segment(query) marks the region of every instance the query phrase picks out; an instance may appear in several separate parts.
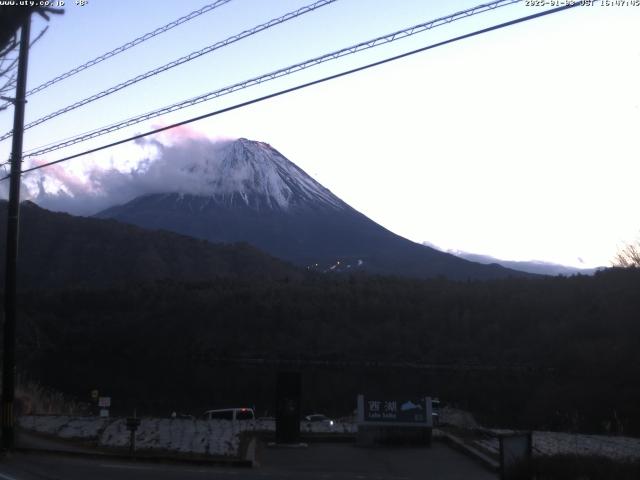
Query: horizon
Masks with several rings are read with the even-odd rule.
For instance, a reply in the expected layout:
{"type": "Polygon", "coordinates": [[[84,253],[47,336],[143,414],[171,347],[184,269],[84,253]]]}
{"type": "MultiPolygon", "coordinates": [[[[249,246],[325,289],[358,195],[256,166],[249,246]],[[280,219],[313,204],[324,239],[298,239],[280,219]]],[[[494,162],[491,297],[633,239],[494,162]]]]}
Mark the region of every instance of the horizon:
{"type": "MultiPolygon", "coordinates": [[[[459,250],[519,261],[536,260],[583,268],[609,265],[620,247],[635,239],[640,228],[633,211],[640,197],[633,184],[640,168],[635,161],[634,132],[640,122],[637,88],[640,78],[637,23],[640,9],[627,7],[581,7],[463,41],[361,73],[191,125],[190,129],[152,138],[150,144],[195,134],[215,139],[244,137],[268,143],[341,199],[386,228],[417,243],[430,242],[448,250],[459,250]]],[[[364,10],[353,2],[338,2],[234,45],[197,62],[117,94],[112,101],[102,101],[25,132],[27,149],[244,78],[478,4],[461,0],[444,6],[409,2],[400,9],[375,4],[364,10]],[[333,24],[332,36],[326,35],[326,24],[333,24]]],[[[246,1],[256,8],[245,10],[233,2],[195,21],[186,37],[184,26],[72,79],[54,95],[31,97],[27,106],[27,121],[133,75],[306,3],[290,0],[277,5],[246,1]]],[[[83,7],[68,6],[64,18],[52,18],[45,40],[33,45],[29,76],[29,88],[66,69],[201,6],[201,2],[191,1],[146,12],[139,6],[123,9],[94,4],[83,7]],[[70,45],[63,56],[52,53],[51,45],[70,45]],[[128,26],[115,32],[107,26],[114,21],[128,26]],[[76,43],[89,30],[94,41],[76,43]]],[[[133,133],[162,125],[504,21],[542,10],[517,4],[460,21],[323,67],[225,100],[210,102],[126,130],[133,133]]],[[[72,187],[92,170],[112,167],[123,174],[133,169],[152,153],[152,147],[128,144],[41,173],[72,187]]],[[[65,155],[126,136],[124,132],[61,151],[65,155]]],[[[36,195],[39,174],[26,177],[25,194],[36,195]]],[[[10,129],[10,108],[0,115],[0,127],[10,129]]],[[[54,152],[37,160],[48,161],[61,157],[54,152]]],[[[2,142],[0,154],[7,154],[8,142],[2,142]]],[[[45,23],[34,19],[34,33],[45,23]]]]}
{"type": "MultiPolygon", "coordinates": [[[[247,141],[253,144],[265,145],[276,153],[277,149],[267,143],[244,138],[217,140],[213,141],[196,131],[189,129],[179,129],[175,131],[169,131],[162,137],[166,142],[144,139],[137,142],[137,147],[153,153],[133,170],[123,172],[110,167],[105,169],[94,168],[83,176],[77,176],[72,184],[65,183],[67,173],[55,166],[47,176],[40,179],[38,195],[28,199],[40,207],[56,212],[63,212],[86,217],[94,216],[115,206],[121,206],[150,195],[178,194],[199,197],[213,196],[229,189],[237,192],[244,182],[248,172],[238,170],[229,186],[215,182],[215,173],[228,157],[229,151],[227,147],[241,141],[247,141]],[[45,182],[57,182],[64,193],[52,194],[46,193],[45,182]],[[212,151],[206,151],[209,145],[212,151]]],[[[467,254],[481,256],[497,262],[509,262],[514,260],[493,257],[479,252],[470,252],[443,248],[428,241],[415,243],[463,258],[467,254]]],[[[580,267],[570,266],[534,259],[521,260],[526,263],[538,263],[579,269],[580,267]]],[[[269,191],[279,187],[275,183],[269,191]]],[[[469,260],[479,263],[489,263],[477,260],[469,260]]],[[[270,175],[266,169],[262,175],[270,175]]]]}

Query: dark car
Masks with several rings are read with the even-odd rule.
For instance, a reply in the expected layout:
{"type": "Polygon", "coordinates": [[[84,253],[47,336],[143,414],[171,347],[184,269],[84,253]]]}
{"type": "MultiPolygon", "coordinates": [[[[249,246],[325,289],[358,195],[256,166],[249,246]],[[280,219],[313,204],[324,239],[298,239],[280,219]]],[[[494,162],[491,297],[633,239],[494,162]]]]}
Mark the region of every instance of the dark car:
{"type": "Polygon", "coordinates": [[[313,423],[322,423],[328,426],[333,427],[335,423],[334,420],[333,420],[322,414],[313,414],[305,416],[305,421],[313,423]]]}

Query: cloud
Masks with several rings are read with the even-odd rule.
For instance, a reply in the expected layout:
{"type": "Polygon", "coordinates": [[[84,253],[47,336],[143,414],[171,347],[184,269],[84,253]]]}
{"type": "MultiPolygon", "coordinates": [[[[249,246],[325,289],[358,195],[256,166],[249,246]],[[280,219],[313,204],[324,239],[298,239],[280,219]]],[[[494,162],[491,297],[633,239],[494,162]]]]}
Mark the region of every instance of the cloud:
{"type": "Polygon", "coordinates": [[[136,142],[134,148],[129,149],[129,158],[112,159],[107,167],[96,163],[83,170],[71,170],[65,165],[57,165],[40,170],[24,179],[24,197],[47,209],[81,215],[91,215],[111,206],[122,204],[142,195],[158,193],[179,193],[202,194],[211,189],[210,180],[216,173],[222,157],[232,140],[212,140],[195,130],[185,127],[180,127],[152,140],[144,139],[136,142]]]}

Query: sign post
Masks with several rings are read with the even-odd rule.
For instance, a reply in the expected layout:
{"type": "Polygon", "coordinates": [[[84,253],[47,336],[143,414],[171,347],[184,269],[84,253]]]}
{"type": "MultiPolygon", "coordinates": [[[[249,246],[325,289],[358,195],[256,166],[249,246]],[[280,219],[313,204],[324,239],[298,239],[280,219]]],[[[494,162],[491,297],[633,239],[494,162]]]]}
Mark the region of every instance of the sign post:
{"type": "Polygon", "coordinates": [[[109,408],[111,405],[111,397],[99,397],[98,400],[99,413],[100,417],[109,417],[109,408]]]}
{"type": "Polygon", "coordinates": [[[301,376],[300,372],[292,371],[278,371],[276,390],[276,444],[300,444],[300,423],[301,401],[301,376]]]}

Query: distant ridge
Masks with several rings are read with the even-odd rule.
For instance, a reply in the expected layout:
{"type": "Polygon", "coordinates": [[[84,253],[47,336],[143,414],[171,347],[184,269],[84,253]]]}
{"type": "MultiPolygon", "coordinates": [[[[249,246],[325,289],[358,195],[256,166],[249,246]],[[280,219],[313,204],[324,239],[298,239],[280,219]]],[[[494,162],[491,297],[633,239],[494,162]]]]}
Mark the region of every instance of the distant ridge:
{"type": "Polygon", "coordinates": [[[585,268],[579,268],[548,262],[532,260],[530,261],[512,261],[499,259],[491,256],[471,253],[453,250],[448,250],[447,252],[470,261],[485,264],[498,264],[508,268],[534,274],[547,275],[555,276],[560,275],[568,276],[573,275],[592,275],[596,272],[607,267],[585,268]]]}
{"type": "MultiPolygon", "coordinates": [[[[304,273],[293,266],[272,257],[247,244],[219,245],[169,232],[150,231],[111,220],[78,217],[62,213],[55,213],[41,208],[31,202],[23,202],[21,210],[19,262],[19,285],[20,289],[79,287],[104,287],[121,284],[130,285],[164,279],[180,281],[204,281],[219,277],[261,276],[270,278],[301,277],[304,273]]],[[[0,250],[2,267],[4,262],[7,202],[0,200],[0,250]]]]}
{"type": "Polygon", "coordinates": [[[314,270],[328,271],[340,264],[340,271],[364,270],[372,273],[402,275],[421,278],[444,276],[453,279],[487,279],[529,275],[495,265],[481,265],[414,243],[387,230],[348,205],[269,145],[242,138],[226,144],[222,149],[210,147],[212,154],[196,156],[179,173],[183,185],[186,177],[190,188],[143,195],[123,205],[114,206],[97,214],[97,218],[110,218],[152,229],[164,229],[215,242],[230,242],[245,241],[277,257],[314,270]]]}

